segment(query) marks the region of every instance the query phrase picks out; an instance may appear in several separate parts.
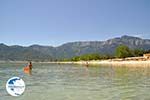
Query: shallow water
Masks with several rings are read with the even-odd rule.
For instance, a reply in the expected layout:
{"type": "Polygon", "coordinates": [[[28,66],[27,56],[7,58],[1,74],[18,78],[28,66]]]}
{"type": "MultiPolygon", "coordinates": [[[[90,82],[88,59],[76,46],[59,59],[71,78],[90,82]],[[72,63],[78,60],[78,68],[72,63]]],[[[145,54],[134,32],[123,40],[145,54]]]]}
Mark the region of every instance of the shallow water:
{"type": "Polygon", "coordinates": [[[132,68],[126,67],[122,67],[100,66],[91,66],[87,67],[80,65],[65,64],[61,65],[57,64],[42,64],[34,63],[33,66],[33,70],[31,75],[23,73],[23,67],[27,64],[7,63],[1,63],[0,66],[0,100],[150,100],[150,67],[132,68]],[[25,81],[26,87],[24,94],[18,97],[13,97],[9,95],[6,91],[5,86],[7,80],[14,76],[19,76],[25,81]]]}

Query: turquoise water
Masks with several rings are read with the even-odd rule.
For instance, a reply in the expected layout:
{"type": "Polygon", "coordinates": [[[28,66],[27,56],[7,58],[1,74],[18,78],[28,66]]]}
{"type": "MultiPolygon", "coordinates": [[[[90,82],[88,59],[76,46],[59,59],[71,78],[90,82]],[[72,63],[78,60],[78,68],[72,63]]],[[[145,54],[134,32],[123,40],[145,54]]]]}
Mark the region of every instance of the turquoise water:
{"type": "Polygon", "coordinates": [[[23,73],[23,66],[27,65],[26,64],[8,63],[1,63],[0,66],[0,100],[150,100],[150,68],[146,67],[138,68],[118,67],[104,66],[92,66],[86,67],[81,65],[63,64],[65,65],[53,64],[33,64],[33,70],[31,75],[23,73]],[[14,76],[19,76],[25,81],[26,87],[24,94],[18,97],[13,97],[9,95],[6,91],[5,87],[6,81],[10,78],[14,76]]]}

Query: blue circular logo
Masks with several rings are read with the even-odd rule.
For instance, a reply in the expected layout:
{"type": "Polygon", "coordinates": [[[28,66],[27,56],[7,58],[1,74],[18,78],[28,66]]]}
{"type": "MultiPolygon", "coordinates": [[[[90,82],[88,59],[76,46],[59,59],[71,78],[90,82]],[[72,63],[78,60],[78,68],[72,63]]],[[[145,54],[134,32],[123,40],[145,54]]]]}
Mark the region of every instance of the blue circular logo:
{"type": "Polygon", "coordinates": [[[20,96],[22,93],[23,95],[23,93],[25,89],[25,84],[23,80],[21,78],[17,77],[13,77],[9,79],[6,84],[6,89],[8,93],[12,96],[20,96]]]}

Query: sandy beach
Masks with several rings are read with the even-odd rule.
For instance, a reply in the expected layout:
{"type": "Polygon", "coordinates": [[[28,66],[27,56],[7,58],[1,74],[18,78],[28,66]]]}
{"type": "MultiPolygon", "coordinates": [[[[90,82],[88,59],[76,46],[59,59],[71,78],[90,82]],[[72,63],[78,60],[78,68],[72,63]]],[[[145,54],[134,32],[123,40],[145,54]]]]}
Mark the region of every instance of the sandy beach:
{"type": "Polygon", "coordinates": [[[150,67],[150,61],[114,61],[104,60],[102,61],[89,61],[89,64],[96,64],[105,65],[118,66],[123,66],[136,67],[150,67]]]}
{"type": "MultiPolygon", "coordinates": [[[[89,65],[105,65],[114,66],[118,66],[123,67],[121,66],[132,67],[150,67],[150,60],[140,61],[129,60],[129,61],[124,60],[122,61],[117,61],[113,59],[109,60],[98,60],[84,61],[65,61],[51,62],[34,62],[34,61],[31,63],[43,63],[58,64],[73,64],[86,65],[84,66],[89,65]]],[[[27,61],[9,61],[9,63],[27,63],[27,61]]],[[[0,63],[8,63],[8,61],[0,61],[0,63]]]]}
{"type": "Polygon", "coordinates": [[[93,60],[91,61],[84,61],[70,62],[49,62],[52,63],[67,64],[74,64],[87,65],[87,64],[90,65],[108,65],[114,66],[118,66],[122,67],[120,66],[134,67],[150,67],[150,60],[144,61],[120,61],[106,60],[93,60]]]}

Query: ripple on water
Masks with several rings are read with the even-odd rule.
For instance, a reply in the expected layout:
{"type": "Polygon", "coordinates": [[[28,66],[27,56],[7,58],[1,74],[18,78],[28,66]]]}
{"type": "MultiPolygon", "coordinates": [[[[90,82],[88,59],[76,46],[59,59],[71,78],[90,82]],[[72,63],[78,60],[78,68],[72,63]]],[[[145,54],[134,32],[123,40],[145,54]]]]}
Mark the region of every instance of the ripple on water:
{"type": "Polygon", "coordinates": [[[26,87],[25,94],[24,92],[23,96],[19,97],[18,100],[34,100],[32,99],[41,100],[50,100],[48,99],[57,100],[149,100],[150,98],[149,92],[150,90],[150,80],[149,75],[150,69],[146,68],[146,69],[142,68],[144,69],[135,68],[137,69],[132,69],[121,67],[115,67],[113,68],[108,66],[108,67],[101,66],[95,67],[90,67],[86,68],[82,66],[68,65],[46,64],[34,64],[32,75],[27,75],[22,73],[22,68],[18,69],[18,65],[13,64],[11,68],[11,64],[9,64],[10,68],[10,69],[4,67],[0,67],[1,68],[0,73],[0,77],[3,82],[1,82],[4,86],[0,86],[0,90],[1,94],[0,95],[0,99],[5,100],[10,100],[10,97],[6,92],[5,88],[5,83],[8,78],[14,75],[23,75],[23,80],[25,81],[26,87]]]}

